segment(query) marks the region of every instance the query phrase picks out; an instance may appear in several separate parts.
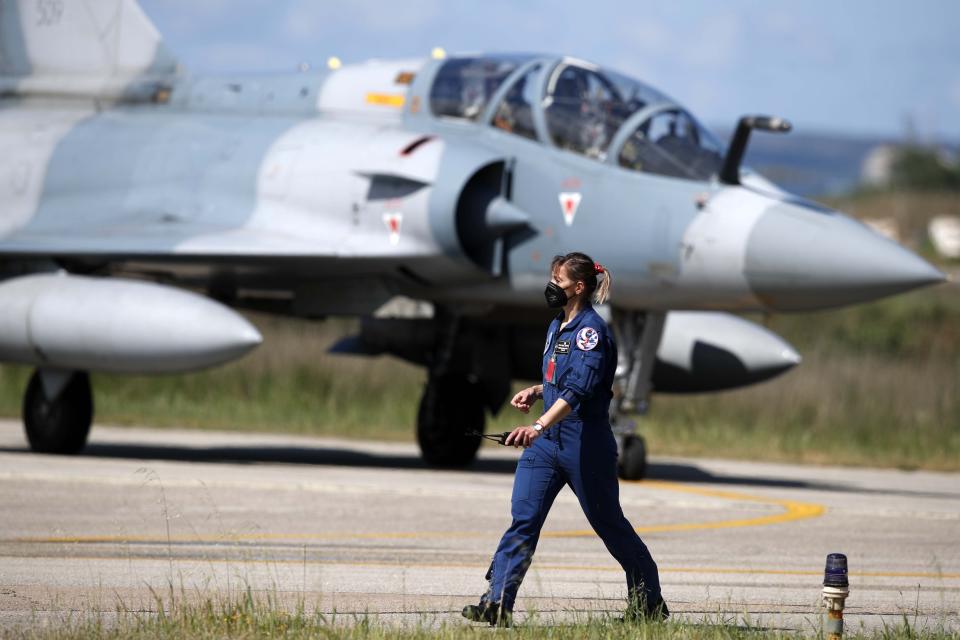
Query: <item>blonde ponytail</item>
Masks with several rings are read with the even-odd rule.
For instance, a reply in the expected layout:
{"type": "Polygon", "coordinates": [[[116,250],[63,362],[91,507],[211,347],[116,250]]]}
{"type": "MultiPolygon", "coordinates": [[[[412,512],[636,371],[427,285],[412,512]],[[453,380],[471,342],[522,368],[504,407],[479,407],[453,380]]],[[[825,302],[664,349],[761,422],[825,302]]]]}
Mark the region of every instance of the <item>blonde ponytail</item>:
{"type": "Polygon", "coordinates": [[[609,298],[612,282],[612,278],[609,269],[603,266],[602,279],[598,274],[598,282],[597,287],[594,293],[593,300],[595,304],[603,304],[609,298]]]}

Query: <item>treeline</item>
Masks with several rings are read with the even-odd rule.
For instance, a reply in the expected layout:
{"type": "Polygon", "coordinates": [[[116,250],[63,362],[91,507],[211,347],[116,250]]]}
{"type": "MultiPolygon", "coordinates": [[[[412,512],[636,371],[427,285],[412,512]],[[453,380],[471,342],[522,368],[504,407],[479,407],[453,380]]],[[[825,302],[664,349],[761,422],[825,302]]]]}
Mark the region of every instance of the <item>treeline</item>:
{"type": "Polygon", "coordinates": [[[960,191],[960,163],[940,149],[917,145],[906,145],[896,150],[891,167],[890,187],[896,189],[922,191],[960,191]]]}

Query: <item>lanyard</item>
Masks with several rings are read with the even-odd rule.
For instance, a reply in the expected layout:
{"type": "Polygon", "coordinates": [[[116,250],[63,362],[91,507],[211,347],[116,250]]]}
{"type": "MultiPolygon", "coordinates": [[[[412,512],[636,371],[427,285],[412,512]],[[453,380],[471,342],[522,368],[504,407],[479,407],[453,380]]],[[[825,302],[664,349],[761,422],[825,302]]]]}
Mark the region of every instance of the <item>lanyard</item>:
{"type": "Polygon", "coordinates": [[[569,354],[571,346],[570,340],[559,340],[561,331],[557,330],[557,338],[553,346],[552,352],[549,359],[545,376],[545,381],[552,384],[555,382],[556,372],[557,356],[569,354]]]}

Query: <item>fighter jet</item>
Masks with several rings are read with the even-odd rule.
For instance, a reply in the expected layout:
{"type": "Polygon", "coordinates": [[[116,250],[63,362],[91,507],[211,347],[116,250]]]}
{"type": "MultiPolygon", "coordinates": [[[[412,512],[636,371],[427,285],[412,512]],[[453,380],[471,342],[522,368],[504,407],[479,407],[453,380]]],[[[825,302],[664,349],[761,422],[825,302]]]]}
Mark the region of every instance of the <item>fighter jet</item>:
{"type": "Polygon", "coordinates": [[[468,465],[477,454],[486,414],[502,408],[516,379],[537,379],[547,315],[542,294],[552,256],[577,249],[596,257],[617,276],[607,313],[621,353],[613,421],[620,436],[622,476],[643,476],[647,450],[622,413],[644,411],[652,393],[705,392],[736,388],[771,378],[798,364],[801,356],[779,336],[734,314],[742,312],[799,312],[864,302],[944,280],[941,271],[842,213],[791,195],[741,164],[752,131],[784,133],[790,125],[779,117],[742,117],[730,146],[724,148],[687,108],[645,83],[583,60],[553,55],[470,55],[369,62],[276,76],[198,77],[181,69],[142,10],[131,0],[0,0],[0,360],[35,366],[22,406],[26,435],[34,451],[69,454],[83,449],[94,413],[88,372],[174,373],[212,366],[239,357],[262,342],[259,332],[234,309],[255,309],[308,318],[360,316],[359,333],[334,345],[335,352],[395,355],[429,370],[415,428],[424,459],[433,465],[468,465]]]}

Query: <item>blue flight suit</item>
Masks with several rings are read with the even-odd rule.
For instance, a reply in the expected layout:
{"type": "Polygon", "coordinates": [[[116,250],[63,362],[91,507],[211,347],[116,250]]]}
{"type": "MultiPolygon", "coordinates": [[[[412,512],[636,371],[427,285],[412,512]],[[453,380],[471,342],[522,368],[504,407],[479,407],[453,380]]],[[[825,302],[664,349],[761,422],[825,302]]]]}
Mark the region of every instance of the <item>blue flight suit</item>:
{"type": "Polygon", "coordinates": [[[547,429],[523,453],[518,462],[512,497],[512,523],[501,539],[487,576],[491,584],[480,602],[499,603],[502,609],[512,611],[518,590],[535,551],[543,524],[556,496],[565,483],[571,487],[591,525],[626,573],[629,599],[653,605],[661,601],[658,569],[647,548],[625,517],[620,506],[617,473],[617,446],[609,424],[609,406],[617,361],[616,345],[605,322],[591,306],[583,309],[561,331],[562,313],[550,324],[543,356],[543,398],[545,411],[562,397],[573,410],[563,420],[547,429]]]}

